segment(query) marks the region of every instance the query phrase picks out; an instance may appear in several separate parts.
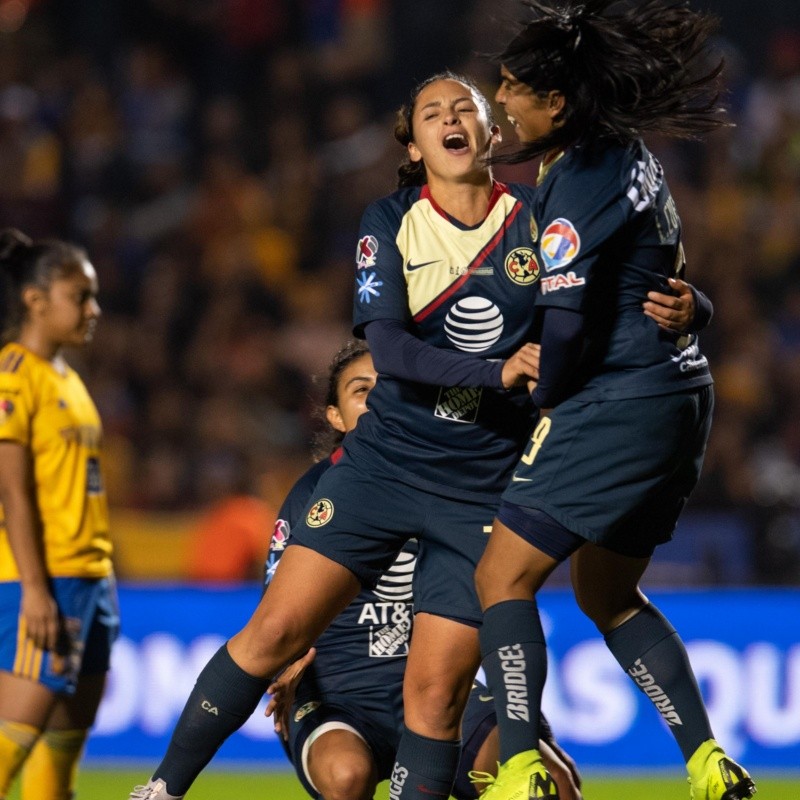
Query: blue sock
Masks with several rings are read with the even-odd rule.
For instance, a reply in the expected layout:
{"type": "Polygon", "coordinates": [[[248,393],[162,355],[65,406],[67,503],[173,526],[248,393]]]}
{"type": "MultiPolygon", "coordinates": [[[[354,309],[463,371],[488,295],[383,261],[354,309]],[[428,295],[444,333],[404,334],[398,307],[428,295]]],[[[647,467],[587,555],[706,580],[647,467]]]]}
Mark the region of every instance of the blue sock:
{"type": "Polygon", "coordinates": [[[713,737],[706,709],[683,643],[672,625],[652,604],[648,604],[635,615],[607,634],[604,639],[610,651],[642,692],[648,696],[668,726],[687,762],[701,743],[713,737]]]}
{"type": "Polygon", "coordinates": [[[538,748],[541,698],[547,672],[547,652],[536,600],[511,600],[497,603],[485,611],[480,634],[481,652],[489,689],[494,697],[500,737],[500,759],[502,763],[518,753],[538,748]]]}
{"type": "Polygon", "coordinates": [[[224,644],[201,672],[177,723],[165,756],[153,775],[166,783],[168,794],[180,796],[185,795],[193,782],[226,739],[247,720],[256,708],[268,685],[268,680],[255,677],[241,669],[230,656],[224,644]]]}
{"type": "Polygon", "coordinates": [[[429,800],[433,797],[449,798],[452,789],[459,760],[461,744],[460,740],[451,741],[435,740],[415,733],[406,727],[400,741],[392,774],[390,778],[389,794],[390,800],[429,800]]]}

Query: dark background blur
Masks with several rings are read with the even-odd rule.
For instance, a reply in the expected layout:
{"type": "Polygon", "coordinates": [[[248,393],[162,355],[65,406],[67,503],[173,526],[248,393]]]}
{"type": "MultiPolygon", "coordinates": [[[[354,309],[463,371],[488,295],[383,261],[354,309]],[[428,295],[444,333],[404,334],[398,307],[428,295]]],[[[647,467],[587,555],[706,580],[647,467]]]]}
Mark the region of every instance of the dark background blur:
{"type": "MultiPolygon", "coordinates": [[[[34,237],[59,236],[85,245],[99,274],[104,315],[95,344],[71,359],[84,376],[105,420],[107,477],[122,576],[205,576],[201,567],[230,549],[235,529],[242,554],[227,577],[255,576],[269,537],[269,519],[293,481],[309,464],[320,391],[312,376],[324,375],[329,359],[349,332],[353,254],[361,211],[373,199],[392,190],[401,150],[392,137],[393,112],[419,80],[446,67],[473,75],[491,97],[497,71],[481,56],[501,41],[518,6],[499,0],[0,0],[0,221],[34,237]]],[[[800,583],[800,21],[795,0],[723,0],[695,4],[719,12],[730,109],[736,126],[701,143],[649,142],[663,162],[684,223],[691,279],[713,299],[717,313],[702,342],[716,378],[718,407],[704,474],[676,541],[661,555],[655,577],[664,583],[800,583]]],[[[500,179],[532,180],[533,165],[498,171],[500,179]]]]}

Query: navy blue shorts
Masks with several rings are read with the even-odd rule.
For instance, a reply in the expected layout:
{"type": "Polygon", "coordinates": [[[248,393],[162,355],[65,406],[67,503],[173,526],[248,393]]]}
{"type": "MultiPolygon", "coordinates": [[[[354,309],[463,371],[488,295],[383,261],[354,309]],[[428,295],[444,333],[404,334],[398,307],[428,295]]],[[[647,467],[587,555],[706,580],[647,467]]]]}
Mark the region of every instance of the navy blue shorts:
{"type": "Polygon", "coordinates": [[[60,642],[55,651],[39,650],[26,635],[20,615],[21,588],[18,581],[0,582],[0,670],[39,682],[55,693],[74,694],[80,675],[103,674],[109,670],[111,648],[119,633],[119,615],[116,589],[113,579],[53,578],[52,583],[53,592],[62,620],[60,642]]]}
{"type": "Polygon", "coordinates": [[[679,515],[699,477],[711,423],[714,401],[713,388],[709,386],[692,391],[644,398],[595,402],[567,400],[539,422],[504,494],[502,502],[543,511],[570,532],[620,554],[635,557],[649,557],[657,545],[670,540],[679,515]]]}
{"type": "Polygon", "coordinates": [[[308,750],[316,739],[327,731],[339,729],[348,730],[363,739],[372,754],[376,764],[379,781],[387,780],[391,774],[403,726],[402,691],[398,686],[393,697],[389,698],[383,693],[329,695],[319,699],[313,699],[308,696],[295,703],[290,717],[288,739],[285,748],[300,781],[307,792],[314,798],[318,798],[319,794],[311,782],[306,770],[308,750]]]}
{"type": "Polygon", "coordinates": [[[474,585],[474,570],[484,551],[498,504],[472,503],[451,499],[402,483],[392,476],[365,469],[345,455],[336,465],[326,471],[315,488],[313,499],[300,520],[292,529],[290,542],[307,546],[351,570],[365,586],[372,587],[392,563],[405,542],[412,537],[419,540],[419,549],[413,587],[415,613],[426,612],[475,626],[480,624],[482,616],[474,585]]]}

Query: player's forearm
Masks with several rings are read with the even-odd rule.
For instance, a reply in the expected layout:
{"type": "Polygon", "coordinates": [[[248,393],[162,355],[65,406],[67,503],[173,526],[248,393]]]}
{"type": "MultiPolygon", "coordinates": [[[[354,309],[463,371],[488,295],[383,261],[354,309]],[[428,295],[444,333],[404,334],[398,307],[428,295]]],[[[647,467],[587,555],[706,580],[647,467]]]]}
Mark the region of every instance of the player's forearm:
{"type": "Polygon", "coordinates": [[[584,338],[584,317],[579,312],[560,308],[546,308],[544,315],[541,339],[541,356],[538,382],[532,396],[534,402],[539,409],[552,408],[568,396],[577,364],[582,351],[584,338]]]}
{"type": "Polygon", "coordinates": [[[502,361],[490,361],[468,354],[439,348],[422,341],[406,330],[401,322],[394,320],[375,320],[365,325],[365,333],[376,370],[380,373],[415,382],[441,386],[488,387],[502,389],[502,361]]]}

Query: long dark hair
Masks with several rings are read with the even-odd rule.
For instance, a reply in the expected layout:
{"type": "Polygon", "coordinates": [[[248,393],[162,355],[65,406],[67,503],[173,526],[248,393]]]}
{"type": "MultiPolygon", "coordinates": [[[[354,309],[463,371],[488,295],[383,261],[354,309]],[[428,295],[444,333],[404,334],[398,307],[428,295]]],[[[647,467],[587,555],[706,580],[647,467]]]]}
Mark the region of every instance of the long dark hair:
{"type": "Polygon", "coordinates": [[[312,450],[315,459],[320,460],[327,457],[341,442],[344,437],[343,433],[331,427],[327,420],[325,412],[328,406],[339,406],[339,399],[338,383],[342,373],[350,364],[370,352],[367,343],[361,340],[349,340],[333,357],[330,363],[327,375],[325,393],[322,406],[315,416],[323,428],[313,437],[312,450]]]}
{"type": "Polygon", "coordinates": [[[34,241],[17,229],[0,230],[0,339],[4,343],[14,338],[27,315],[27,310],[22,298],[23,290],[32,285],[46,290],[54,278],[67,276],[78,270],[87,257],[82,249],[69,243],[53,239],[34,241]]]}
{"type": "Polygon", "coordinates": [[[461,83],[470,88],[485,111],[489,125],[494,124],[492,108],[489,102],[473,80],[465,76],[449,71],[445,71],[436,74],[426,79],[417,85],[412,92],[408,102],[397,111],[394,132],[394,137],[406,150],[406,154],[398,169],[398,188],[423,185],[427,182],[426,169],[423,161],[413,162],[408,155],[407,146],[414,140],[413,123],[413,114],[419,94],[429,85],[440,80],[449,80],[461,83]]]}
{"type": "Polygon", "coordinates": [[[728,124],[719,101],[719,78],[724,63],[721,57],[711,61],[707,42],[718,24],[717,18],[690,10],[688,1],[660,0],[565,0],[556,3],[522,0],[532,16],[495,59],[542,98],[554,90],[564,95],[566,107],[556,119],[557,125],[548,135],[514,153],[498,156],[494,161],[516,163],[571,144],[588,144],[601,139],[629,141],[649,132],[688,139],[728,124]]]}

